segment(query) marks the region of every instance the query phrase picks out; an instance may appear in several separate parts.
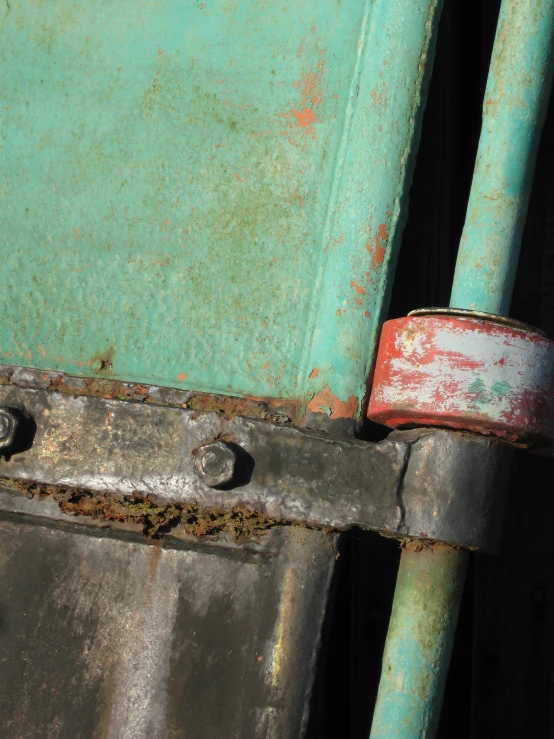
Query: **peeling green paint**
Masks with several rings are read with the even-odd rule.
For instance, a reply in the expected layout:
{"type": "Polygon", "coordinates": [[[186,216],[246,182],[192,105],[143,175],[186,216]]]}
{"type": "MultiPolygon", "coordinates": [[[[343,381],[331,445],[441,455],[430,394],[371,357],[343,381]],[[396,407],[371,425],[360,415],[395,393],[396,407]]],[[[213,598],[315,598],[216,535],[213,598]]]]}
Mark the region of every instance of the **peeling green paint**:
{"type": "Polygon", "coordinates": [[[485,382],[481,377],[477,377],[470,386],[469,391],[474,395],[471,399],[471,406],[478,408],[480,410],[494,402],[506,396],[510,391],[510,385],[505,381],[494,381],[488,390],[485,382]]]}
{"type": "Polygon", "coordinates": [[[402,202],[408,188],[424,84],[437,16],[437,1],[313,0],[303,3],[228,0],[158,3],[153,0],[83,3],[71,0],[10,0],[1,27],[0,231],[3,239],[0,286],[4,298],[0,314],[0,359],[5,362],[83,376],[96,376],[225,394],[313,401],[335,416],[358,414],[387,296],[401,228],[402,202]]]}

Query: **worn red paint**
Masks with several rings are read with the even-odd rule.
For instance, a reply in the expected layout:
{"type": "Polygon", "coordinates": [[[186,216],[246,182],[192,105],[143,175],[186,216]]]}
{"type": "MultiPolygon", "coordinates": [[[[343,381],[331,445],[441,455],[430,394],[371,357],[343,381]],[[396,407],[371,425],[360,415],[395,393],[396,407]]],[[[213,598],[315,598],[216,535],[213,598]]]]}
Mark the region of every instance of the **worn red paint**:
{"type": "Polygon", "coordinates": [[[368,415],[372,420],[394,428],[410,426],[443,426],[497,436],[522,445],[554,441],[554,343],[536,333],[511,326],[473,318],[442,315],[429,315],[404,318],[388,322],[383,326],[368,410],[368,415]]]}
{"type": "Polygon", "coordinates": [[[353,279],[350,284],[352,288],[354,288],[358,294],[365,294],[365,289],[357,284],[353,279]]]}
{"type": "Polygon", "coordinates": [[[342,401],[335,395],[331,391],[328,384],[307,403],[307,411],[319,413],[329,411],[329,415],[331,419],[342,418],[355,418],[357,414],[358,402],[356,396],[350,396],[346,401],[342,401]]]}
{"type": "Polygon", "coordinates": [[[177,375],[177,379],[182,381],[186,380],[187,376],[187,374],[181,372],[177,375]]]}
{"type": "Polygon", "coordinates": [[[311,372],[309,376],[310,379],[314,379],[318,377],[319,373],[319,369],[315,367],[314,367],[311,372]]]}

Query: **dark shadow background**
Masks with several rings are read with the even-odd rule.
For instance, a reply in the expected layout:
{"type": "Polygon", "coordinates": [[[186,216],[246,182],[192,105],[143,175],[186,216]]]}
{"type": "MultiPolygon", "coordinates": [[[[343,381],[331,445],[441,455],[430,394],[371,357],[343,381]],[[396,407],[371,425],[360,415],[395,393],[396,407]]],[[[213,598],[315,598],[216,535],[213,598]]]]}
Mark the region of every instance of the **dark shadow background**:
{"type": "MultiPolygon", "coordinates": [[[[554,462],[518,452],[514,467],[500,555],[472,557],[461,613],[439,732],[440,739],[544,739],[554,737],[554,696],[551,665],[554,658],[552,641],[554,584],[553,550],[554,462]]],[[[481,124],[481,109],[500,0],[445,0],[421,143],[410,198],[409,213],[392,296],[390,317],[402,316],[416,307],[448,305],[457,248],[462,230],[481,124]]],[[[392,601],[400,550],[395,542],[356,530],[345,536],[334,611],[329,623],[327,657],[316,684],[309,739],[368,739],[379,676],[381,658],[392,601]]],[[[554,339],[554,107],[551,103],[542,137],[511,315],[541,328],[554,339]]]]}

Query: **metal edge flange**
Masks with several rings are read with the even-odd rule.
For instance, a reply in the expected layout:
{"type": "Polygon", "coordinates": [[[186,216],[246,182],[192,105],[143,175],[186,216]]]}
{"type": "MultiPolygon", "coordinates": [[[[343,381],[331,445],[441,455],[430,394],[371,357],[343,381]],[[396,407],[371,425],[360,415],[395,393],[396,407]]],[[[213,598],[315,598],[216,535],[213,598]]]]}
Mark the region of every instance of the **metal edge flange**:
{"type": "Polygon", "coordinates": [[[394,428],[412,428],[426,426],[458,429],[497,437],[521,446],[550,446],[554,440],[554,343],[535,330],[522,324],[486,314],[434,309],[386,322],[382,330],[368,412],[368,416],[372,421],[394,428]]]}

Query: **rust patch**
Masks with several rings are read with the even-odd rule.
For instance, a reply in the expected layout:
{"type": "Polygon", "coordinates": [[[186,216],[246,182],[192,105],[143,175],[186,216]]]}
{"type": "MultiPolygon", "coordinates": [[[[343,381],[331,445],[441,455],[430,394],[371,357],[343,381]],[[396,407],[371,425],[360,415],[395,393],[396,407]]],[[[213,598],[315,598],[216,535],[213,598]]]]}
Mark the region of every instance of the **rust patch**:
{"type": "Polygon", "coordinates": [[[311,372],[309,376],[310,379],[315,379],[318,377],[319,373],[319,369],[315,367],[314,367],[311,372]]]}
{"type": "Polygon", "coordinates": [[[406,538],[399,540],[399,544],[402,549],[410,550],[416,553],[418,553],[424,550],[429,550],[438,552],[451,551],[455,550],[457,551],[462,550],[462,547],[458,547],[433,540],[420,538],[406,538]]]}
{"type": "Polygon", "coordinates": [[[386,253],[386,249],[388,233],[386,224],[383,223],[378,225],[378,231],[375,237],[369,239],[366,245],[366,249],[372,256],[372,261],[371,266],[374,270],[383,264],[386,253]]]}
{"type": "MultiPolygon", "coordinates": [[[[292,104],[296,105],[287,112],[277,113],[278,117],[285,119],[284,128],[280,133],[288,137],[289,143],[300,147],[304,150],[306,146],[306,139],[315,139],[316,135],[315,127],[316,119],[315,108],[323,102],[322,81],[326,59],[321,58],[314,69],[304,70],[300,79],[293,84],[299,91],[298,99],[292,104]],[[302,139],[298,139],[291,129],[302,129],[302,139]]],[[[319,49],[319,56],[323,56],[324,50],[319,49]]]]}
{"type": "Polygon", "coordinates": [[[345,418],[352,419],[357,417],[358,401],[356,396],[350,396],[346,401],[342,401],[335,395],[331,391],[327,384],[322,391],[313,396],[307,405],[307,411],[312,412],[325,412],[328,408],[330,418],[345,418]]]}
{"type": "Polygon", "coordinates": [[[182,407],[191,409],[201,412],[216,412],[231,416],[245,416],[267,420],[277,423],[287,423],[298,419],[299,404],[273,399],[242,398],[229,396],[219,396],[199,393],[193,395],[182,407]]]}
{"type": "Polygon", "coordinates": [[[282,521],[268,519],[258,512],[251,510],[245,506],[236,506],[230,510],[202,509],[195,504],[169,504],[159,505],[147,497],[105,495],[77,488],[66,488],[13,479],[5,479],[3,484],[24,494],[28,497],[51,498],[57,502],[61,511],[67,515],[82,516],[114,522],[139,524],[144,536],[150,538],[159,538],[178,525],[183,532],[199,537],[213,536],[225,531],[234,534],[235,538],[258,536],[277,525],[284,525],[282,521]]]}
{"type": "Polygon", "coordinates": [[[306,107],[303,110],[291,109],[290,114],[296,118],[299,126],[305,128],[310,128],[314,122],[315,118],[314,114],[313,109],[306,107]]]}
{"type": "Polygon", "coordinates": [[[300,422],[300,402],[278,399],[225,396],[155,387],[100,378],[81,378],[50,372],[35,373],[21,381],[14,380],[14,367],[2,366],[0,370],[0,385],[12,385],[16,387],[31,387],[51,390],[74,396],[79,395],[121,400],[134,400],[157,405],[175,407],[194,410],[200,412],[215,412],[230,416],[240,415],[280,423],[300,422]]]}
{"type": "Polygon", "coordinates": [[[114,352],[113,348],[111,348],[101,355],[96,356],[92,358],[91,362],[94,372],[98,374],[110,374],[113,370],[113,360],[114,352]]]}

